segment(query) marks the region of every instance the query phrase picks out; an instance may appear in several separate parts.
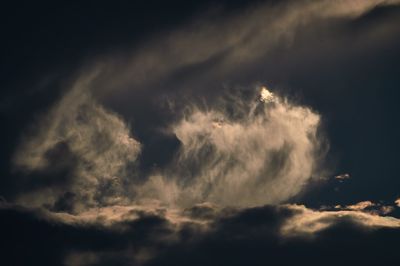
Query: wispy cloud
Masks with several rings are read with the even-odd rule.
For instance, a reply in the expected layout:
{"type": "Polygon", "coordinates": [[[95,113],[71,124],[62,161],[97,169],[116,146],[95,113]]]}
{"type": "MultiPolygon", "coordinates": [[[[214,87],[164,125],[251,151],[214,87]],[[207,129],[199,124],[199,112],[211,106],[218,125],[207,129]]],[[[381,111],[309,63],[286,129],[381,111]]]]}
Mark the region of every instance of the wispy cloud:
{"type": "Polygon", "coordinates": [[[400,228],[400,220],[392,217],[385,217],[357,210],[322,211],[311,210],[301,205],[288,205],[288,208],[297,211],[298,213],[288,220],[281,229],[282,235],[293,236],[303,234],[312,236],[314,234],[320,231],[328,228],[340,222],[349,221],[359,224],[371,229],[384,227],[393,228],[400,228]]]}
{"type": "Polygon", "coordinates": [[[91,77],[78,81],[74,85],[58,103],[32,127],[30,133],[23,135],[23,140],[16,152],[14,159],[14,165],[20,170],[31,172],[53,167],[57,164],[71,158],[70,175],[71,182],[63,188],[46,189],[21,196],[20,201],[29,205],[56,204],[57,199],[62,198],[65,192],[70,193],[73,204],[73,209],[77,210],[104,204],[123,202],[126,194],[123,178],[127,176],[127,171],[130,164],[134,163],[140,151],[140,144],[131,135],[130,130],[121,117],[115,113],[106,109],[92,98],[88,89],[91,77]]]}
{"type": "Polygon", "coordinates": [[[215,16],[200,15],[190,23],[173,30],[156,35],[146,40],[133,51],[113,54],[99,58],[95,64],[103,72],[93,89],[104,98],[111,95],[124,95],[130,91],[143,91],[158,84],[163,83],[178,76],[183,80],[181,84],[172,84],[175,90],[193,90],[194,87],[198,88],[217,77],[233,77],[245,67],[263,60],[276,47],[291,47],[294,38],[304,30],[326,20],[333,19],[349,19],[358,17],[380,5],[398,4],[400,1],[371,0],[335,1],[324,0],[320,1],[283,1],[274,5],[268,4],[260,4],[230,15],[219,16],[212,12],[215,16]],[[185,78],[189,72],[190,79],[185,78]]]}
{"type": "MultiPolygon", "coordinates": [[[[132,91],[151,90],[152,85],[173,78],[187,68],[203,66],[205,70],[184,83],[184,87],[193,92],[207,80],[219,75],[234,74],[244,65],[259,60],[276,46],[290,45],[292,39],[301,29],[327,18],[353,18],[361,15],[378,5],[395,4],[399,1],[295,1],[276,5],[262,4],[236,14],[206,22],[200,18],[193,23],[172,31],[155,36],[130,53],[113,54],[106,58],[100,58],[82,72],[82,76],[54,107],[38,121],[32,133],[26,133],[13,161],[18,169],[31,172],[53,167],[51,158],[56,156],[71,159],[69,184],[61,188],[42,188],[21,196],[19,201],[29,205],[39,206],[46,204],[54,207],[70,204],[75,211],[98,206],[157,200],[165,204],[191,205],[208,201],[226,206],[231,205],[250,206],[282,202],[299,193],[310,178],[314,177],[318,168],[320,141],[317,133],[321,116],[309,107],[297,105],[273,95],[267,88],[262,89],[255,102],[233,97],[228,109],[226,104],[210,104],[209,108],[201,108],[189,101],[183,108],[185,114],[179,113],[170,126],[170,133],[174,134],[181,144],[178,154],[170,154],[175,160],[167,166],[139,179],[133,167],[141,149],[140,141],[133,138],[129,128],[121,117],[101,104],[107,95],[119,93],[125,97],[132,91]]],[[[341,179],[349,177],[343,175],[336,178],[341,179]]]]}

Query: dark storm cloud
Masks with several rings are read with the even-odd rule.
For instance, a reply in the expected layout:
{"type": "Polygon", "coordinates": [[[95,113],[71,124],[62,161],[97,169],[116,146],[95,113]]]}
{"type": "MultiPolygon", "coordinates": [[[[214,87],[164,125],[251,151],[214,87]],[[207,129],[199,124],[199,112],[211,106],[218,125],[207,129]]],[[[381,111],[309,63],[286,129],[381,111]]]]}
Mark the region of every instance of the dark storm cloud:
{"type": "MultiPolygon", "coordinates": [[[[42,211],[33,211],[10,205],[0,207],[3,258],[13,265],[39,264],[44,265],[129,265],[263,265],[267,263],[275,265],[291,265],[298,263],[312,265],[352,265],[356,263],[396,265],[400,258],[395,244],[400,234],[398,221],[355,212],[341,213],[312,211],[300,206],[267,206],[242,210],[232,210],[216,211],[207,227],[200,226],[193,220],[188,220],[178,225],[169,220],[162,214],[140,213],[135,219],[125,219],[107,226],[94,222],[71,222],[42,211]],[[282,227],[300,222],[304,219],[314,219],[312,215],[317,215],[313,223],[305,224],[310,230],[291,235],[281,232],[282,227]],[[373,223],[374,219],[382,221],[373,223]],[[321,228],[315,227],[322,224],[321,228]]],[[[213,206],[202,206],[203,211],[213,206]]]]}
{"type": "MultiPolygon", "coordinates": [[[[167,222],[164,218],[150,215],[142,214],[140,219],[135,221],[127,222],[124,226],[130,229],[124,231],[118,230],[118,225],[113,228],[106,228],[99,224],[69,224],[54,218],[46,213],[39,210],[28,210],[23,208],[11,206],[2,207],[0,212],[1,214],[2,248],[2,257],[3,263],[10,265],[26,265],[30,264],[34,265],[38,264],[43,265],[62,265],[68,254],[75,251],[94,253],[98,253],[107,252],[114,256],[111,260],[126,262],[122,265],[136,265],[135,258],[137,250],[149,246],[153,249],[157,249],[157,242],[162,238],[167,238],[172,232],[167,222]],[[131,247],[133,254],[124,254],[121,258],[118,253],[124,250],[131,247]]],[[[92,265],[90,261],[82,265],[92,265]]]]}
{"type": "MultiPolygon", "coordinates": [[[[264,265],[268,264],[275,265],[292,265],[296,264],[305,265],[335,265],[339,264],[346,265],[360,264],[369,265],[384,263],[395,266],[399,259],[394,244],[399,236],[399,229],[379,229],[370,231],[367,227],[360,226],[350,217],[340,218],[329,227],[315,234],[313,238],[303,237],[283,238],[277,234],[277,230],[282,222],[293,215],[291,210],[267,207],[246,210],[232,217],[221,220],[215,224],[215,228],[213,232],[204,236],[194,244],[190,245],[181,244],[157,258],[149,265],[161,265],[165,264],[182,265],[264,265]]],[[[322,222],[325,217],[321,217],[322,222]]]]}

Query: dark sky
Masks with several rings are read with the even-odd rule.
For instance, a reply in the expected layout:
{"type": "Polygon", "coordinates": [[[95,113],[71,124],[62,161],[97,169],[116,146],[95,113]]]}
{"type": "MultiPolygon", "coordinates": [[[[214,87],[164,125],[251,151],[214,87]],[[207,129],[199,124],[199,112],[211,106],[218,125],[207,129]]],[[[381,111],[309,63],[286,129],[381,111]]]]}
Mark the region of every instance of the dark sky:
{"type": "Polygon", "coordinates": [[[338,1],[153,1],[14,2],[1,5],[0,115],[2,147],[0,151],[0,195],[1,265],[291,265],[295,263],[317,265],[398,265],[400,261],[396,246],[400,238],[400,180],[398,176],[399,127],[400,41],[400,2],[363,0],[338,1]]]}

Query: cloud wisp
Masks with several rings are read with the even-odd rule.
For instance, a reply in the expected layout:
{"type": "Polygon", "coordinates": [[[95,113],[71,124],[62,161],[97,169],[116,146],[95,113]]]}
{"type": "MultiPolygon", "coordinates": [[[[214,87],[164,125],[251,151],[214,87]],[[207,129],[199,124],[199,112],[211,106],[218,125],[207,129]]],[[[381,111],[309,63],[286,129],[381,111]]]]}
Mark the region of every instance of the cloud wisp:
{"type": "Polygon", "coordinates": [[[104,72],[95,87],[96,93],[106,100],[107,97],[123,97],[127,94],[134,93],[130,90],[143,92],[150,88],[163,92],[156,84],[163,83],[162,89],[167,89],[163,86],[173,86],[173,90],[183,91],[188,90],[207,89],[201,87],[211,80],[230,79],[242,70],[268,59],[269,53],[278,47],[291,48],[294,39],[302,32],[322,22],[338,19],[343,20],[350,20],[359,17],[378,6],[399,4],[400,1],[371,0],[337,1],[323,0],[319,1],[284,1],[274,4],[258,4],[250,7],[241,12],[217,17],[214,12],[207,16],[200,16],[182,27],[156,35],[146,40],[136,49],[127,53],[115,54],[99,58],[96,64],[104,72]]]}
{"type": "MultiPolygon", "coordinates": [[[[20,197],[19,202],[33,206],[52,205],[57,209],[57,205],[64,211],[79,211],[91,207],[127,202],[126,197],[127,192],[125,186],[129,180],[123,179],[131,176],[134,171],[134,163],[141,150],[140,143],[133,138],[129,128],[120,116],[113,112],[106,109],[90,95],[89,89],[91,77],[77,81],[71,90],[66,93],[31,129],[31,135],[25,135],[14,157],[14,164],[16,168],[25,172],[30,172],[56,168],[61,164],[67,164],[69,184],[59,187],[45,188],[25,194],[20,197]]],[[[51,178],[61,178],[56,175],[51,178]]]]}

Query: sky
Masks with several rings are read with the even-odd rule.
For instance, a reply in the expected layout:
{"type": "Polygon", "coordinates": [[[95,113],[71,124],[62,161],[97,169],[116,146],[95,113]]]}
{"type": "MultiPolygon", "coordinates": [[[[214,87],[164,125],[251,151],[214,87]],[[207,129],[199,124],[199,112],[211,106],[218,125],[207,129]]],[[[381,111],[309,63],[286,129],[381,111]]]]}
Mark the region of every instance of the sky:
{"type": "Polygon", "coordinates": [[[63,265],[68,266],[125,265],[399,265],[400,259],[397,244],[400,239],[400,180],[398,176],[399,127],[400,41],[400,0],[386,0],[178,1],[150,1],[23,2],[6,4],[1,8],[0,127],[0,197],[1,265],[63,265]]]}

